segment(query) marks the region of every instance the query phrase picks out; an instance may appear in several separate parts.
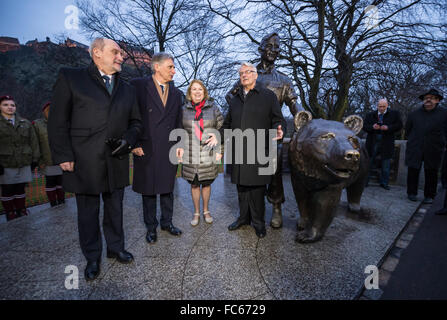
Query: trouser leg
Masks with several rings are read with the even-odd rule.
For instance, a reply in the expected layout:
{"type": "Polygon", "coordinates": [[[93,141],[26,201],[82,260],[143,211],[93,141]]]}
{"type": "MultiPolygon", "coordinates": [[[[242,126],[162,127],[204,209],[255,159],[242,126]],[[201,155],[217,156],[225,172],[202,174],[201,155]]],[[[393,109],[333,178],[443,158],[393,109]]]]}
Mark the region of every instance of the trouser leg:
{"type": "Polygon", "coordinates": [[[420,168],[414,168],[408,167],[407,182],[407,194],[410,195],[417,195],[418,189],[418,182],[420,170],[420,168]]]}
{"type": "Polygon", "coordinates": [[[148,231],[155,232],[156,229],[158,225],[158,221],[156,217],[156,211],[157,205],[156,207],[157,196],[155,195],[144,195],[142,196],[143,204],[143,212],[144,222],[148,231]]]}
{"type": "Polygon", "coordinates": [[[238,219],[240,223],[245,224],[249,224],[251,219],[250,219],[249,198],[249,194],[248,196],[249,188],[241,185],[237,185],[238,197],[240,213],[240,215],[238,219]]]}
{"type": "Polygon", "coordinates": [[[424,169],[425,177],[424,193],[424,197],[426,197],[434,199],[436,195],[438,179],[438,170],[436,169],[424,169]]]}
{"type": "Polygon", "coordinates": [[[264,200],[266,188],[265,186],[257,186],[255,187],[251,187],[251,189],[248,193],[250,212],[251,217],[254,228],[259,231],[265,231],[265,198],[264,200]]]}
{"type": "Polygon", "coordinates": [[[104,234],[107,245],[108,250],[114,252],[120,252],[124,250],[124,240],[123,217],[123,206],[124,188],[119,188],[110,193],[103,193],[102,195],[104,203],[104,215],[103,226],[104,234]]]}
{"type": "Polygon", "coordinates": [[[383,159],[381,162],[381,167],[382,165],[381,172],[381,179],[380,183],[387,186],[389,183],[390,169],[390,165],[391,159],[383,159]]]}
{"type": "Polygon", "coordinates": [[[173,204],[174,200],[173,193],[168,193],[166,194],[161,194],[160,197],[160,202],[161,214],[160,225],[163,227],[167,227],[172,223],[173,209],[173,204]]]}
{"type": "Polygon", "coordinates": [[[76,200],[78,212],[78,221],[79,237],[81,249],[84,255],[88,261],[96,261],[101,259],[102,243],[99,220],[100,202],[100,195],[76,194],[76,200]]]}

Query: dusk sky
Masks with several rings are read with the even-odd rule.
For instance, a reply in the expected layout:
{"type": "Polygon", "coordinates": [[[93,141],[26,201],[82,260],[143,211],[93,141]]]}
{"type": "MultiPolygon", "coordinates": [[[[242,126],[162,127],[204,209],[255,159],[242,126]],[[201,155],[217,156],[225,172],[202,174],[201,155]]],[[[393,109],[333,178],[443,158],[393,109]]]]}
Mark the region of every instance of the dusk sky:
{"type": "Polygon", "coordinates": [[[67,6],[74,5],[75,0],[0,0],[0,10],[3,14],[0,20],[0,36],[8,36],[18,38],[21,44],[36,38],[40,41],[44,41],[48,35],[56,43],[55,37],[63,33],[74,40],[81,42],[88,45],[89,41],[81,34],[81,30],[67,29],[65,23],[70,14],[64,12],[67,6]]]}

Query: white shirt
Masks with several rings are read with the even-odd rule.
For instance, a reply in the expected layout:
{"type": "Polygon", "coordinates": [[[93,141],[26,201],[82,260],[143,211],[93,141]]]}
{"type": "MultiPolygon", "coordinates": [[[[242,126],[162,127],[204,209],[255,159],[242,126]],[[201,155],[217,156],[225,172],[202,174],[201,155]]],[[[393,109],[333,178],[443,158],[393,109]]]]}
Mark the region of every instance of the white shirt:
{"type": "MultiPolygon", "coordinates": [[[[114,75],[108,75],[104,73],[100,70],[98,69],[101,75],[101,77],[106,76],[108,76],[110,80],[111,85],[112,84],[114,79],[114,75]]],[[[103,79],[104,83],[106,83],[106,81],[107,80],[103,79]]]]}

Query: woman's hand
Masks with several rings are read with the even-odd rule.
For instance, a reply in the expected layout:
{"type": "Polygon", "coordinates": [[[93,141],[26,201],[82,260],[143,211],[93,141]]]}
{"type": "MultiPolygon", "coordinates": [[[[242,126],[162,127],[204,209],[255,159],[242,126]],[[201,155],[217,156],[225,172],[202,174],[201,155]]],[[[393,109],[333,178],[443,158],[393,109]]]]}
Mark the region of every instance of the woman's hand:
{"type": "Polygon", "coordinates": [[[213,147],[217,146],[218,142],[215,134],[210,132],[209,137],[205,142],[207,147],[213,148],[213,147]]]}

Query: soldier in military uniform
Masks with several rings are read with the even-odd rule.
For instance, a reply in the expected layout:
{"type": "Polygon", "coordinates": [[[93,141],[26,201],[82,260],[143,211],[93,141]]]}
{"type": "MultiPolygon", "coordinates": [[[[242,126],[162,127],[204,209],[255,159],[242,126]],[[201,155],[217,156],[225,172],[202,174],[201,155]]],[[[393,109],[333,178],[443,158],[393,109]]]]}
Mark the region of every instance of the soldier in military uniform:
{"type": "Polygon", "coordinates": [[[32,181],[32,171],[37,165],[40,153],[39,146],[36,134],[32,126],[31,122],[19,116],[16,112],[16,105],[14,99],[10,96],[0,97],[0,109],[1,113],[0,120],[0,181],[2,192],[0,199],[6,214],[7,221],[23,216],[28,215],[25,205],[26,202],[25,187],[27,183],[32,181]]]}
{"type": "Polygon", "coordinates": [[[48,139],[48,132],[47,128],[48,116],[50,109],[50,101],[43,106],[42,111],[45,118],[37,119],[33,123],[39,142],[41,155],[39,161],[40,172],[45,176],[46,185],[45,183],[45,190],[50,203],[51,207],[65,203],[65,193],[62,186],[62,170],[59,165],[54,165],[52,159],[48,139]]]}
{"type": "MultiPolygon", "coordinates": [[[[280,51],[280,39],[278,33],[272,33],[265,36],[260,43],[258,50],[261,56],[261,61],[257,66],[258,77],[257,82],[274,92],[279,102],[280,106],[287,105],[293,117],[297,112],[303,110],[296,104],[298,97],[293,88],[293,84],[287,75],[276,70],[274,63],[278,56],[280,51]]],[[[282,178],[282,141],[278,141],[278,148],[277,169],[267,190],[267,198],[269,202],[273,204],[273,213],[271,223],[272,228],[282,228],[282,219],[281,204],[285,201],[282,178]]],[[[240,86],[239,80],[226,95],[226,99],[228,103],[238,91],[240,86]]]]}

